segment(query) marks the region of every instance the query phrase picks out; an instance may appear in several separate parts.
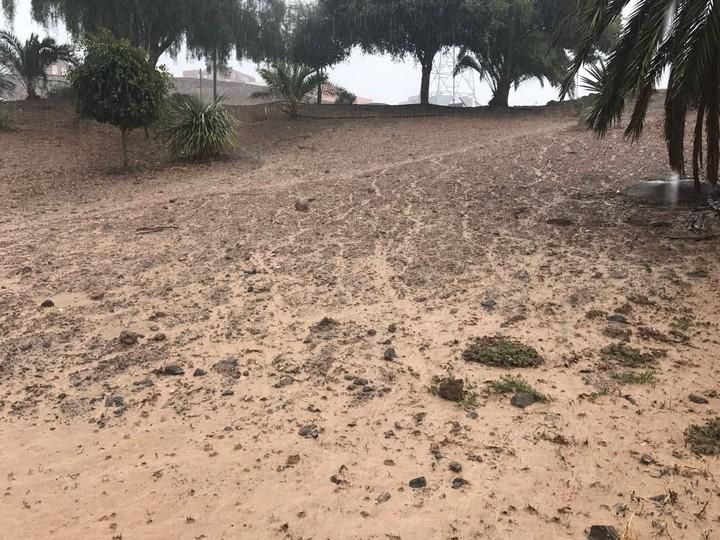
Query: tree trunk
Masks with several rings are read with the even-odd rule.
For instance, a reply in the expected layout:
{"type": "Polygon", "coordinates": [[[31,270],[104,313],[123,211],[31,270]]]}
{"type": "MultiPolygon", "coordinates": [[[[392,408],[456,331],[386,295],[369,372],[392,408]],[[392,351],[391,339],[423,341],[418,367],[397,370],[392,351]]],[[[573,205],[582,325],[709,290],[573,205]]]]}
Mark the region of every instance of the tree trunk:
{"type": "Polygon", "coordinates": [[[423,105],[429,105],[429,100],[430,86],[434,54],[430,58],[429,60],[425,59],[421,60],[422,74],[420,96],[420,103],[423,105]]]}
{"type": "Polygon", "coordinates": [[[37,94],[36,87],[36,81],[28,79],[24,79],[24,85],[26,89],[27,93],[26,100],[35,100],[39,98],[37,94]]]}
{"type": "Polygon", "coordinates": [[[121,128],[122,154],[123,152],[123,165],[124,169],[128,169],[129,162],[128,158],[127,143],[128,130],[124,128],[121,128]]]}
{"type": "Polygon", "coordinates": [[[509,95],[511,84],[509,81],[502,81],[498,83],[498,84],[492,98],[489,103],[489,106],[492,107],[507,108],[509,105],[509,95]]]}
{"type": "Polygon", "coordinates": [[[323,94],[323,87],[322,83],[319,83],[317,89],[317,104],[320,105],[322,104],[323,94]]]}
{"type": "Polygon", "coordinates": [[[213,74],[213,101],[217,100],[217,50],[214,50],[213,53],[213,68],[212,66],[213,74]]]}
{"type": "Polygon", "coordinates": [[[707,180],[713,185],[717,185],[718,181],[720,160],[720,97],[718,94],[718,86],[720,86],[720,74],[718,70],[720,67],[720,55],[716,55],[709,69],[710,73],[707,79],[706,93],[705,97],[706,101],[707,157],[707,180]]]}

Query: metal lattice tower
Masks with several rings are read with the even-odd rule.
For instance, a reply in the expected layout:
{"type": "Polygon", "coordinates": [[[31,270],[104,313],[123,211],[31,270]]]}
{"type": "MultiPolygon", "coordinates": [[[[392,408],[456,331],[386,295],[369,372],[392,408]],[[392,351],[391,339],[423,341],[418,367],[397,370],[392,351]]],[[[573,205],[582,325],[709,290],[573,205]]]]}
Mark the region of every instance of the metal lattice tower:
{"type": "Polygon", "coordinates": [[[463,107],[472,107],[477,105],[475,79],[475,72],[471,70],[464,70],[454,77],[454,71],[457,64],[457,48],[451,47],[438,53],[434,61],[431,88],[435,90],[431,96],[430,101],[436,104],[463,107]]]}

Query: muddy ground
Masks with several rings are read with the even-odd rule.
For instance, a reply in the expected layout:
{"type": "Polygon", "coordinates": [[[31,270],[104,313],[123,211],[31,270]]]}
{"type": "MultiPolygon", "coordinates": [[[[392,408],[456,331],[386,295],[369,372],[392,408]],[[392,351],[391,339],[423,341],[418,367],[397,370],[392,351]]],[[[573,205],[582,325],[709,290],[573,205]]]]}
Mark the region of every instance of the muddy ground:
{"type": "MultiPolygon", "coordinates": [[[[626,202],[618,192],[638,179],[667,176],[661,120],[653,117],[641,142],[629,147],[616,129],[602,143],[578,128],[574,113],[553,111],[446,118],[272,121],[242,125],[240,156],[213,165],[170,163],[157,143],[136,132],[130,147],[136,165],[130,174],[119,171],[119,136],[111,129],[76,120],[67,105],[42,102],[17,111],[18,131],[0,137],[0,539],[438,539],[585,538],[593,525],[614,526],[625,538],[720,539],[720,467],[716,457],[699,455],[685,441],[685,429],[719,415],[718,239],[688,240],[692,210],[646,207],[626,202]],[[536,348],[545,362],[537,368],[504,369],[465,361],[462,353],[472,338],[499,334],[536,348]],[[520,409],[486,384],[508,374],[522,377],[552,400],[520,409]],[[468,397],[459,405],[432,394],[433,377],[463,377],[468,397]],[[649,354],[641,370],[622,367],[601,350],[621,342],[649,354]],[[294,208],[298,198],[311,199],[307,213],[294,208]],[[424,476],[426,487],[412,488],[409,481],[424,476]],[[692,392],[709,403],[689,401],[692,392]]],[[[707,216],[703,238],[718,230],[717,218],[707,216]]]]}

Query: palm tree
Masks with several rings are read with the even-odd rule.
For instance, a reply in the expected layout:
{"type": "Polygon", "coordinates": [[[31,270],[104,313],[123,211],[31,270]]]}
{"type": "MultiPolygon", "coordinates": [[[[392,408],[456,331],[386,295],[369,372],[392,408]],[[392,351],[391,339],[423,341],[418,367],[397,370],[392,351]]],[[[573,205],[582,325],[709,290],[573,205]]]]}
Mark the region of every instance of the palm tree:
{"type": "Polygon", "coordinates": [[[334,95],[338,94],[338,87],[329,82],[327,74],[304,65],[279,62],[269,67],[261,68],[259,74],[267,86],[267,90],[253,93],[251,97],[273,97],[283,104],[287,113],[292,117],[297,117],[301,105],[310,101],[317,91],[318,87],[322,88],[323,93],[334,95]]]}
{"type": "Polygon", "coordinates": [[[696,188],[700,190],[700,169],[703,158],[703,135],[705,135],[706,178],[712,185],[717,185],[720,160],[720,2],[712,0],[687,0],[680,2],[673,0],[585,0],[580,15],[585,24],[581,41],[575,52],[573,64],[563,85],[563,95],[570,91],[570,83],[590,53],[591,43],[615,20],[620,18],[624,9],[629,6],[630,13],[618,42],[610,54],[599,85],[600,91],[588,115],[587,124],[600,138],[623,116],[626,99],[634,99],[635,103],[624,135],[633,142],[642,134],[648,107],[656,85],[665,71],[669,69],[669,80],[665,103],[665,133],[670,167],[681,175],[685,175],[685,158],[684,145],[686,117],[691,108],[696,111],[692,157],[692,165],[696,188]]]}
{"type": "Polygon", "coordinates": [[[4,96],[11,93],[15,89],[16,85],[9,71],[4,66],[0,65],[0,100],[4,99],[4,96]]]}
{"type": "Polygon", "coordinates": [[[54,63],[60,61],[73,62],[72,49],[66,45],[58,45],[53,38],[45,38],[41,41],[37,34],[31,34],[30,38],[23,43],[14,35],[6,31],[0,31],[0,64],[4,67],[22,83],[27,92],[27,99],[38,99],[37,88],[39,83],[46,84],[48,79],[47,70],[54,63]]]}

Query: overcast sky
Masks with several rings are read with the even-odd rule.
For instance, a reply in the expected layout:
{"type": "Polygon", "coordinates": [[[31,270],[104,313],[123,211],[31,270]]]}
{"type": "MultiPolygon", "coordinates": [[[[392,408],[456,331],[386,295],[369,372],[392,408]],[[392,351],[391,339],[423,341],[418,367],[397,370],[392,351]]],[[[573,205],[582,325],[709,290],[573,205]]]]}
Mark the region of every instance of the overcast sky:
{"type": "MultiPolygon", "coordinates": [[[[397,61],[386,55],[366,55],[356,49],[347,61],[333,68],[330,73],[331,80],[359,96],[369,98],[376,102],[394,104],[405,101],[411,96],[419,95],[420,77],[420,68],[411,60],[397,61]]],[[[71,40],[61,23],[58,27],[45,28],[32,21],[30,14],[30,0],[19,0],[13,30],[20,38],[26,39],[32,31],[42,36],[50,35],[62,43],[71,40]]],[[[530,82],[522,85],[517,92],[511,92],[510,105],[540,105],[557,98],[557,90],[545,85],[544,89],[538,82],[530,82]]],[[[202,63],[196,60],[188,60],[183,51],[177,59],[163,57],[161,60],[173,75],[180,75],[184,70],[202,67],[202,63]]],[[[474,73],[477,98],[482,105],[489,101],[491,94],[488,85],[480,82],[474,73]]],[[[233,59],[233,67],[257,77],[254,64],[247,62],[239,63],[233,59]]],[[[0,14],[1,28],[8,28],[10,22],[3,19],[0,14]]],[[[431,94],[434,93],[431,85],[431,94]]]]}

